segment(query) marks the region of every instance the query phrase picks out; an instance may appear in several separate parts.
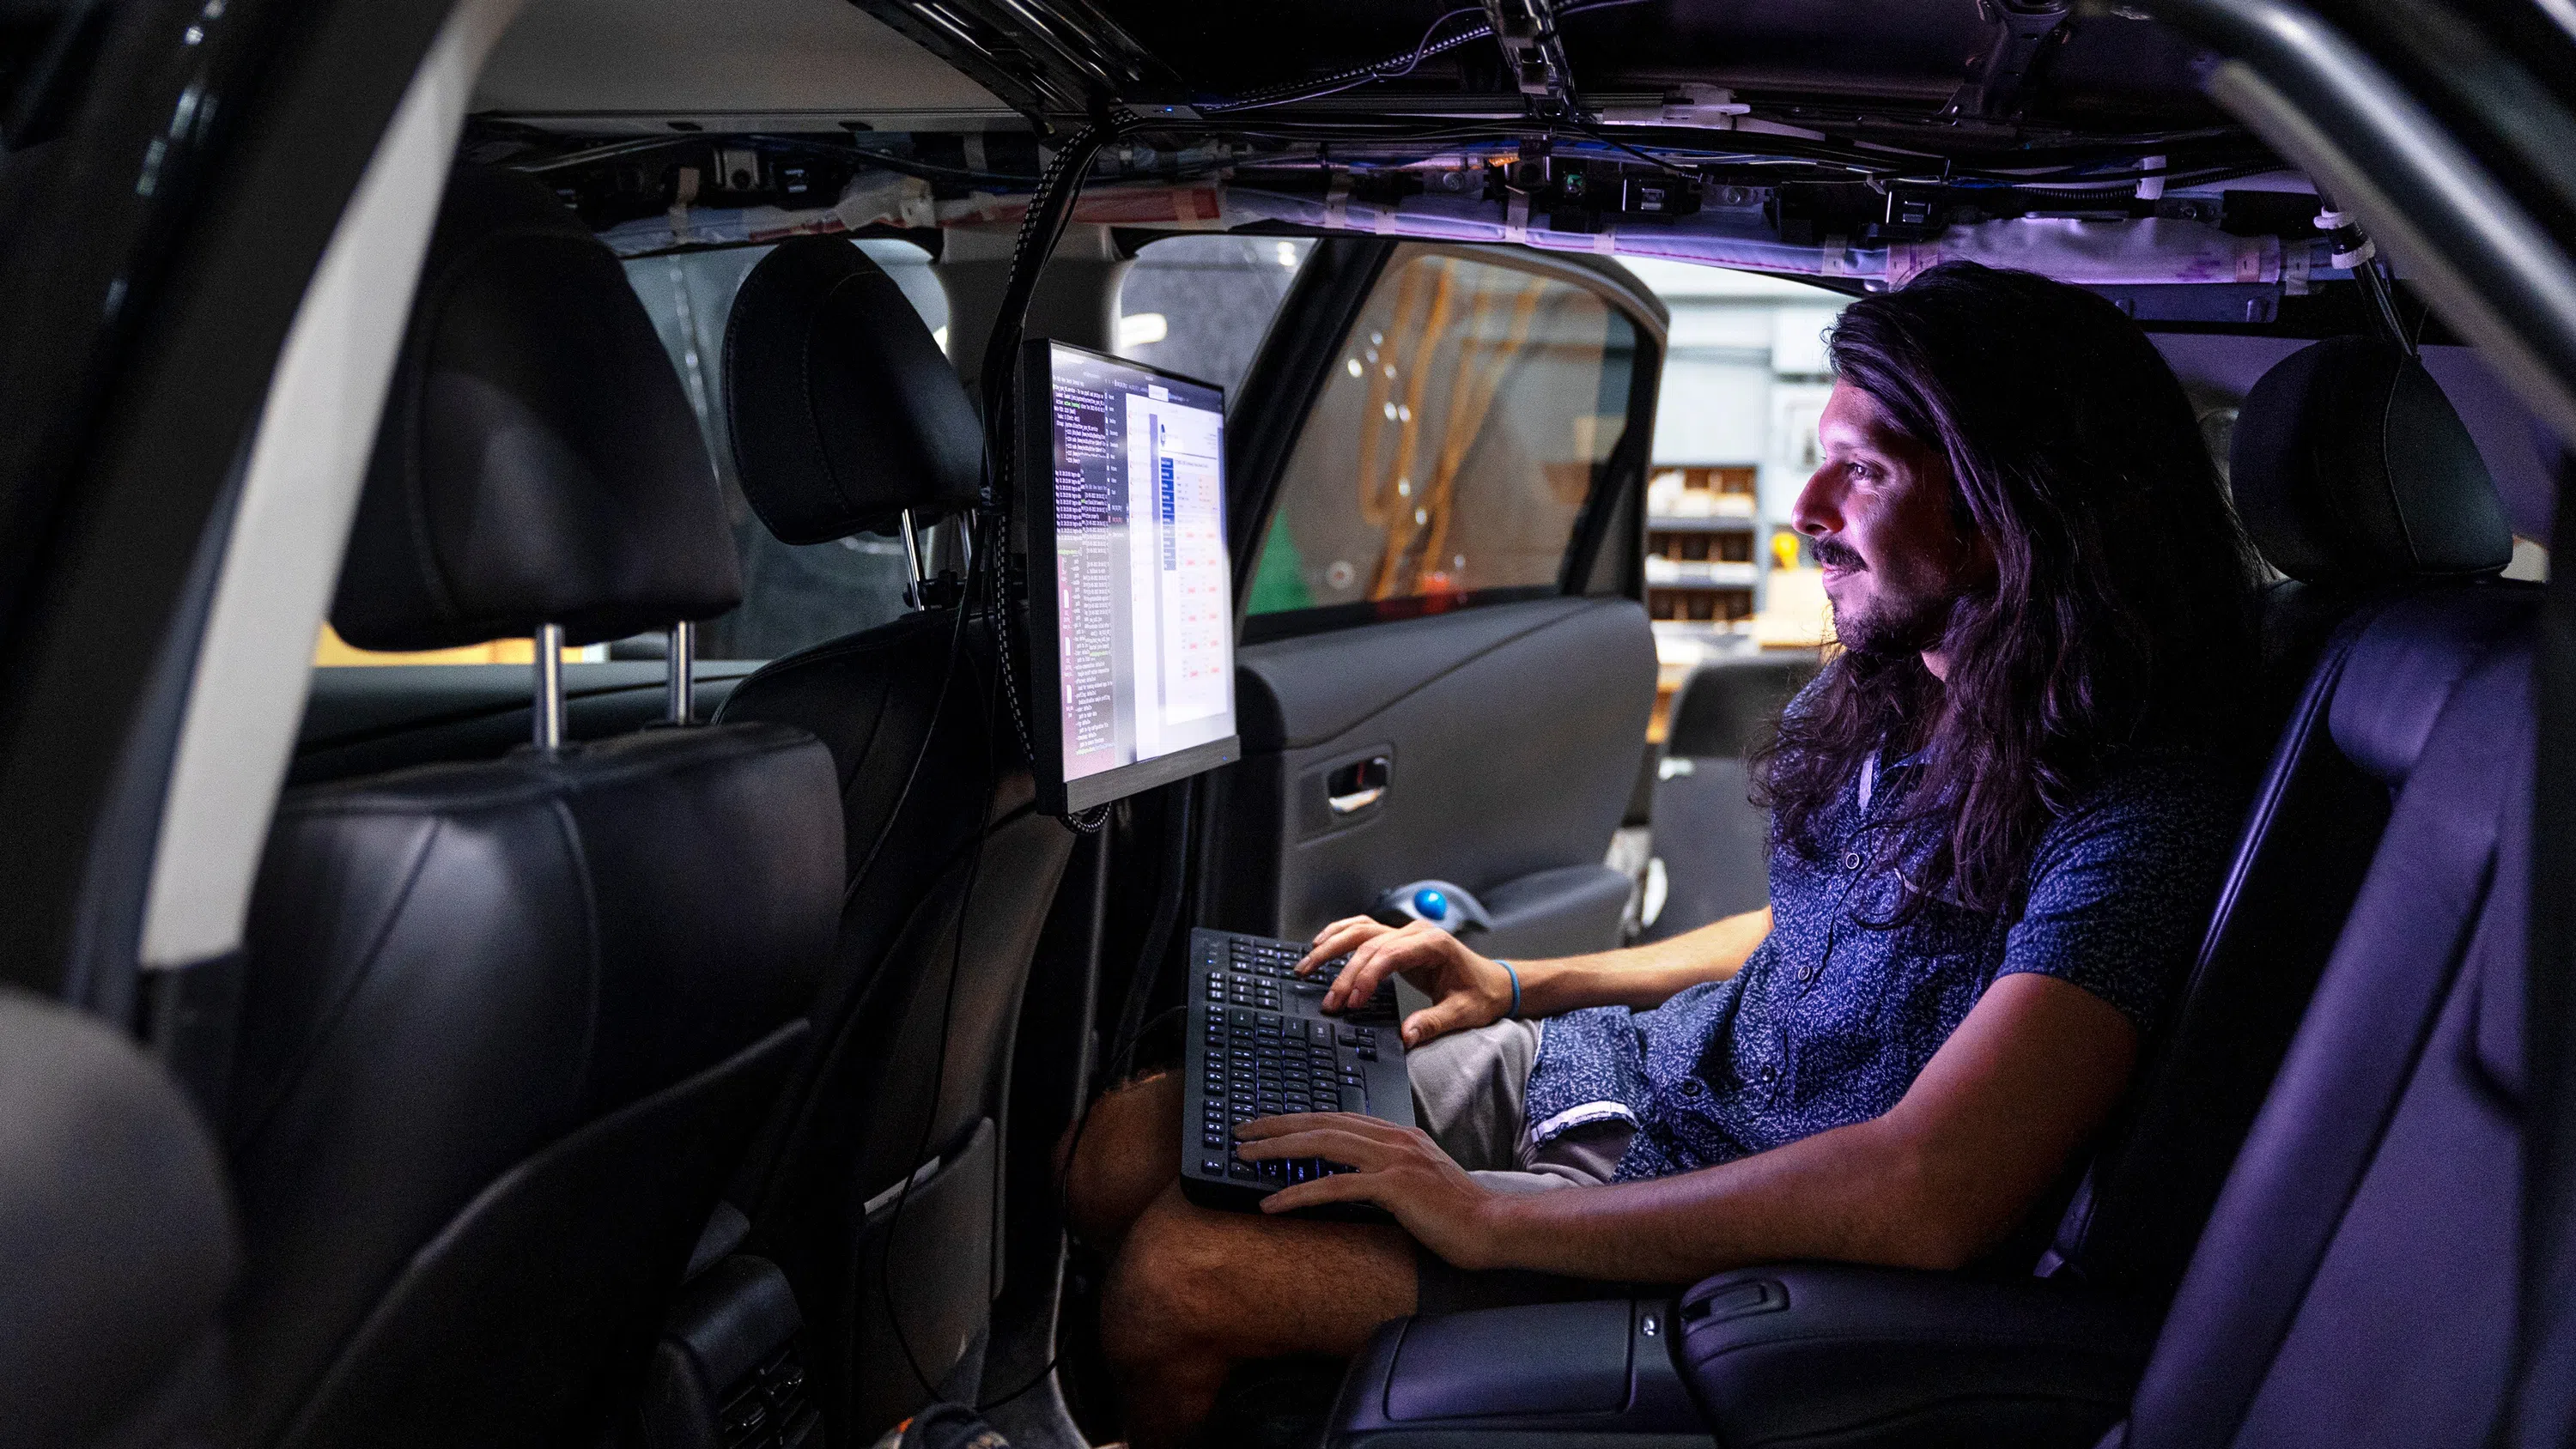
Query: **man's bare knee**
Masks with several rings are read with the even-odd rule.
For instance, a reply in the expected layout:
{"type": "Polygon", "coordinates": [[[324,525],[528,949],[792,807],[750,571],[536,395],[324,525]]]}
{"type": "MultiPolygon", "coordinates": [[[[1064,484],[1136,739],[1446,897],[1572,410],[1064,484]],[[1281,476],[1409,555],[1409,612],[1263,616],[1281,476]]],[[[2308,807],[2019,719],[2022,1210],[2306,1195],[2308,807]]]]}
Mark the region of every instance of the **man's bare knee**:
{"type": "Polygon", "coordinates": [[[1213,1349],[1236,1359],[1289,1352],[1354,1352],[1373,1325],[1413,1310],[1413,1249],[1399,1229],[1218,1212],[1189,1203],[1174,1184],[1137,1219],[1113,1267],[1103,1300],[1103,1342],[1117,1359],[1122,1346],[1142,1362],[1172,1351],[1176,1343],[1213,1349]]]}
{"type": "Polygon", "coordinates": [[[1179,1163],[1180,1078],[1175,1074],[1159,1073],[1113,1088],[1094,1103],[1086,1119],[1067,1130],[1054,1155],[1064,1186],[1070,1228],[1078,1239],[1104,1250],[1113,1250],[1150,1203],[1178,1178],[1179,1163]]]}

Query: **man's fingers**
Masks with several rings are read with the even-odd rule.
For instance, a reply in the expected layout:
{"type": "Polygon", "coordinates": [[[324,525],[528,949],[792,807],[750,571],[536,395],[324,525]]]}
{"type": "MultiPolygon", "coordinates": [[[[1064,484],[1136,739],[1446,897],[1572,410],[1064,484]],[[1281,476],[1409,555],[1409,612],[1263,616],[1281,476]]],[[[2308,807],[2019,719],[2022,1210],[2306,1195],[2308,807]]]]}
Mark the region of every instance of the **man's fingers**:
{"type": "Polygon", "coordinates": [[[1313,947],[1294,969],[1300,974],[1306,974],[1323,961],[1348,953],[1373,935],[1387,933],[1392,929],[1370,917],[1358,916],[1333,922],[1317,934],[1313,947]]]}
{"type": "Polygon", "coordinates": [[[1287,1160],[1317,1158],[1366,1171],[1376,1171],[1395,1164],[1402,1154],[1387,1145],[1347,1131],[1323,1129],[1240,1143],[1237,1153],[1247,1161],[1287,1160]]]}
{"type": "Polygon", "coordinates": [[[1399,971],[1422,950],[1423,933],[1435,928],[1416,925],[1378,935],[1350,953],[1350,962],[1329,992],[1323,1004],[1327,1011],[1339,1011],[1370,999],[1385,980],[1399,971]]]}
{"type": "Polygon", "coordinates": [[[1327,1203],[1351,1201],[1375,1201],[1377,1191],[1374,1177],[1366,1173],[1323,1174],[1306,1182],[1284,1187],[1260,1200],[1261,1209],[1267,1213],[1279,1213],[1327,1203]]]}
{"type": "Polygon", "coordinates": [[[1241,1155],[1253,1160],[1320,1156],[1366,1169],[1382,1165],[1399,1151],[1404,1129],[1360,1114],[1310,1113],[1255,1120],[1235,1129],[1241,1155]]]}

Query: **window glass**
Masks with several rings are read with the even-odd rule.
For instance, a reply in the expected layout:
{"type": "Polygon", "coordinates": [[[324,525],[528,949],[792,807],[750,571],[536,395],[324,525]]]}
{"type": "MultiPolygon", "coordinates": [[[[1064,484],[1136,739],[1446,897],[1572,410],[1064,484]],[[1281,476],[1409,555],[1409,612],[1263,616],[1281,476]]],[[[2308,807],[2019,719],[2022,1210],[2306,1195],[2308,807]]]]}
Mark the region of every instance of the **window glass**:
{"type": "Polygon", "coordinates": [[[1667,304],[1669,327],[1647,491],[1644,575],[1660,660],[1658,705],[1649,736],[1659,738],[1671,697],[1692,668],[1705,660],[1762,650],[1815,652],[1830,635],[1830,617],[1815,559],[1792,523],[1794,499],[1818,462],[1816,429],[1831,383],[1824,336],[1847,300],[1838,294],[1793,281],[1673,261],[1623,258],[1623,264],[1667,304]]]}
{"type": "Polygon", "coordinates": [[[1569,281],[1432,247],[1407,245],[1390,258],[1294,447],[1259,559],[1248,612],[1267,617],[1255,637],[1415,612],[1470,601],[1557,591],[1575,525],[1599,471],[1625,432],[1636,349],[1635,327],[1599,294],[1569,281]]]}
{"type": "Polygon", "coordinates": [[[1225,388],[1230,406],[1272,320],[1314,244],[1312,238],[1270,238],[1223,235],[1182,235],[1146,245],[1128,269],[1119,293],[1115,351],[1127,358],[1225,388]]]}
{"type": "MultiPolygon", "coordinates": [[[[626,271],[682,381],[722,488],[742,572],[744,604],[700,627],[700,657],[710,660],[765,660],[899,617],[907,572],[898,541],[866,535],[811,546],[782,545],[762,526],[741,492],[727,430],[722,368],[723,336],[742,279],[771,251],[766,246],[669,254],[626,261],[626,271]]],[[[857,245],[890,274],[944,347],[948,317],[947,301],[924,250],[904,241],[866,238],[857,245]]],[[[515,663],[532,659],[532,641],[519,638],[420,654],[380,654],[351,648],[326,626],[316,654],[316,664],[515,663]]],[[[660,636],[565,650],[568,661],[659,655],[660,636]]]]}

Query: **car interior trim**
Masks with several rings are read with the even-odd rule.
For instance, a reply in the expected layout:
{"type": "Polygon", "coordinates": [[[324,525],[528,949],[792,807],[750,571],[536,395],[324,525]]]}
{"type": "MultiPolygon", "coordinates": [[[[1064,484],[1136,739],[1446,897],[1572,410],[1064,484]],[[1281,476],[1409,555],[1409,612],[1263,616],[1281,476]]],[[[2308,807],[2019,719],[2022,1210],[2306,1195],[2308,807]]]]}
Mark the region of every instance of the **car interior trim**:
{"type": "Polygon", "coordinates": [[[2519,397],[2563,436],[2576,436],[2576,391],[2562,382],[2564,362],[2576,358],[2576,277],[2524,210],[2387,73],[2336,30],[2305,9],[2279,0],[2223,5],[2213,0],[2172,0],[2160,13],[2235,57],[2216,64],[2204,84],[2210,96],[2319,181],[2338,206],[2363,219],[2375,240],[2405,262],[2404,273],[2463,336],[2490,356],[2519,397]]]}
{"type": "Polygon", "coordinates": [[[446,174],[481,61],[518,11],[520,0],[461,0],[424,58],[328,246],[288,334],[253,441],[174,755],[144,908],[139,958],[146,969],[170,969],[238,947],[269,814],[293,750],[313,645],[334,581],[446,174]]]}

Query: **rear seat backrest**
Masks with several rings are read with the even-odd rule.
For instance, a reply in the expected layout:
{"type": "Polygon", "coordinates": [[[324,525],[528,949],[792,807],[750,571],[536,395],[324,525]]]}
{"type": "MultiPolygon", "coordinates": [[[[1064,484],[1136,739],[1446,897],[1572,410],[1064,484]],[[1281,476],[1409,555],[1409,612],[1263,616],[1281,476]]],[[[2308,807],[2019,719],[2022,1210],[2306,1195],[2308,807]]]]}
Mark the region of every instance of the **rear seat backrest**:
{"type": "MultiPolygon", "coordinates": [[[[808,734],[768,727],[666,729],[484,763],[434,765],[290,792],[279,804],[249,916],[241,1031],[226,1136],[239,1193],[247,1264],[231,1313],[240,1377],[233,1444],[286,1446],[592,1443],[633,1392],[667,1296],[743,1147],[799,1052],[842,881],[831,757],[808,734]]],[[[534,179],[464,167],[451,183],[423,273],[332,618],[362,649],[436,649],[563,625],[584,644],[730,608],[740,588],[720,498],[681,389],[614,257],[534,179]]]]}
{"type": "Polygon", "coordinates": [[[2388,827],[2326,973],[2201,1239],[2136,1398],[2125,1442],[2134,1449],[2226,1445],[2482,1445],[2506,1384],[2516,1312],[2522,985],[2529,902],[2529,823],[2535,740],[2532,643],[2537,590],[2500,584],[2471,596],[2427,597],[2390,606],[2357,644],[2332,712],[2332,732],[2345,754],[2399,794],[2388,827]]]}
{"type": "MultiPolygon", "coordinates": [[[[1033,780],[997,696],[996,655],[984,618],[930,609],[773,661],[738,686],[719,718],[781,722],[812,731],[831,749],[841,782],[849,876],[835,952],[814,1012],[817,1043],[752,1152],[735,1193],[754,1224],[749,1245],[786,1271],[813,1336],[816,1391],[837,1443],[862,1443],[937,1396],[971,1398],[1000,1267],[996,1253],[1009,1064],[1032,954],[1072,848],[1072,832],[1034,808],[1033,780]]],[[[745,279],[727,328],[725,366],[732,436],[746,497],[782,541],[808,544],[891,527],[902,508],[921,521],[977,502],[982,441],[964,388],[899,287],[845,238],[785,241],[745,279]]]]}
{"type": "MultiPolygon", "coordinates": [[[[2230,473],[2238,509],[2263,556],[2286,574],[2263,597],[2267,691],[2289,704],[2203,944],[2147,1057],[2123,1118],[2102,1144],[2041,1268],[2158,1302],[2169,1297],[2314,987],[2388,818],[2389,790],[2344,753],[2326,722],[2346,697],[2349,662],[2366,629],[2395,599],[2488,594],[2511,553],[2511,534],[2487,471],[2457,414],[2422,367],[2383,339],[2349,337],[2323,341],[2286,358],[2256,384],[2237,423],[2230,473]]],[[[2467,617],[2494,621],[2492,610],[2470,600],[2467,617]]]]}

